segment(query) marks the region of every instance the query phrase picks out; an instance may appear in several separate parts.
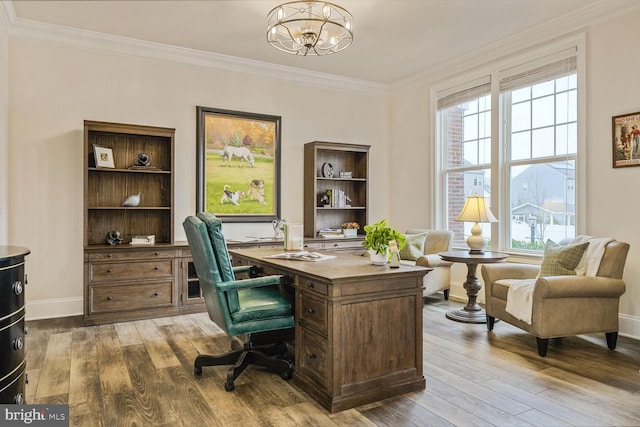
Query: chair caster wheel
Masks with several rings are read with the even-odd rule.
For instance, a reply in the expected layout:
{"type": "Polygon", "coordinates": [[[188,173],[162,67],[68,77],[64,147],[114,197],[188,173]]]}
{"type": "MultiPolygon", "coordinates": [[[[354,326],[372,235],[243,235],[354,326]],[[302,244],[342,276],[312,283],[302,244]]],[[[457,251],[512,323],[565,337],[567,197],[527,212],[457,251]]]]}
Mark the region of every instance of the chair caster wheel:
{"type": "Polygon", "coordinates": [[[230,392],[234,390],[235,389],[235,385],[232,383],[225,383],[225,385],[224,387],[227,392],[230,392]]]}
{"type": "Polygon", "coordinates": [[[202,367],[194,366],[194,374],[197,375],[202,375],[203,370],[202,367]]]}
{"type": "Polygon", "coordinates": [[[288,361],[289,367],[289,368],[287,371],[283,372],[280,374],[281,378],[285,380],[289,380],[292,378],[294,370],[294,366],[293,363],[289,362],[288,361]]]}
{"type": "Polygon", "coordinates": [[[281,378],[286,381],[291,379],[292,378],[292,374],[289,372],[285,372],[281,373],[281,378]]]}

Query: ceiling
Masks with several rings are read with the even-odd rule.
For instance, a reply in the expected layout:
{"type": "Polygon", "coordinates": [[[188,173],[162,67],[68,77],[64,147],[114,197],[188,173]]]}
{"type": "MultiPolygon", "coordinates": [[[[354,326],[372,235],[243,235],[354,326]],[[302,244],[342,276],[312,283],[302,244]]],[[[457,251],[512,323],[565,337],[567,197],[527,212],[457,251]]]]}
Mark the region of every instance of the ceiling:
{"type": "Polygon", "coordinates": [[[333,0],[354,15],[354,43],[344,51],[326,57],[299,57],[281,52],[266,44],[266,14],[281,2],[273,0],[192,1],[188,0],[98,1],[58,1],[54,0],[36,1],[13,0],[16,19],[26,24],[31,20],[124,37],[310,70],[386,84],[393,83],[458,57],[464,56],[531,29],[557,24],[586,10],[594,10],[621,1],[601,0],[333,0]]]}

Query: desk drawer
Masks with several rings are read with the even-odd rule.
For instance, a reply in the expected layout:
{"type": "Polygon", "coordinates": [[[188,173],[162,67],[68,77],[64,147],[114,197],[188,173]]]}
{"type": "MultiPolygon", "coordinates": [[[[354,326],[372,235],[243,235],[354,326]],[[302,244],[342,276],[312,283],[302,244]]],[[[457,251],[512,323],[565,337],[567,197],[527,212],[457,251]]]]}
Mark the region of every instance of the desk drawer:
{"type": "Polygon", "coordinates": [[[15,316],[4,322],[0,322],[0,379],[2,379],[11,372],[23,362],[25,358],[24,347],[24,312],[19,317],[15,316]]]}
{"type": "Polygon", "coordinates": [[[161,250],[148,248],[150,249],[134,250],[117,250],[101,252],[89,252],[88,257],[89,261],[113,261],[120,260],[143,259],[173,259],[174,255],[174,250],[161,250]]]}
{"type": "Polygon", "coordinates": [[[25,398],[26,368],[26,362],[22,361],[18,368],[11,372],[11,374],[0,380],[0,403],[2,404],[21,405],[26,403],[25,398]]]}
{"type": "Polygon", "coordinates": [[[298,289],[303,293],[306,291],[313,291],[319,293],[323,295],[328,295],[328,285],[319,281],[302,276],[295,276],[295,284],[298,289]]]}
{"type": "Polygon", "coordinates": [[[309,293],[301,293],[299,300],[298,324],[306,328],[314,329],[325,337],[327,334],[327,327],[328,323],[327,312],[327,301],[322,299],[311,296],[309,293]]]}
{"type": "Polygon", "coordinates": [[[130,285],[118,285],[96,286],[90,287],[90,309],[91,313],[125,310],[130,309],[141,309],[173,306],[173,281],[158,283],[150,283],[130,285]]]}
{"type": "Polygon", "coordinates": [[[109,263],[94,263],[90,264],[90,274],[89,281],[92,282],[122,280],[135,279],[149,279],[173,276],[173,259],[159,259],[159,260],[135,262],[109,263]]]}
{"type": "Polygon", "coordinates": [[[24,292],[25,288],[24,273],[24,262],[17,265],[4,268],[0,268],[0,295],[3,295],[0,299],[0,318],[2,318],[16,312],[24,306],[24,292]]]}
{"type": "Polygon", "coordinates": [[[300,342],[300,354],[296,356],[296,374],[307,377],[313,379],[326,389],[327,385],[327,376],[328,372],[327,361],[327,340],[317,335],[302,328],[299,335],[300,342]]]}
{"type": "Polygon", "coordinates": [[[359,249],[363,251],[365,250],[362,241],[358,241],[340,240],[336,239],[331,241],[324,242],[324,250],[354,250],[359,249]]]}

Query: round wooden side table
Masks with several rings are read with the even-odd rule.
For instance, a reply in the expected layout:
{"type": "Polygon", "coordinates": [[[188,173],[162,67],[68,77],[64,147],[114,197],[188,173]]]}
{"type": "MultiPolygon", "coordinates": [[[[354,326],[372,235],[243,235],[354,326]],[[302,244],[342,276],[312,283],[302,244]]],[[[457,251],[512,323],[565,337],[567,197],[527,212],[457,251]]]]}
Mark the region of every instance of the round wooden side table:
{"type": "Polygon", "coordinates": [[[438,254],[444,261],[464,263],[467,265],[467,276],[463,286],[467,292],[468,302],[463,308],[452,310],[446,313],[446,317],[451,320],[467,323],[486,323],[486,313],[477,302],[477,296],[481,286],[476,272],[478,264],[504,262],[508,255],[504,253],[487,251],[481,254],[472,254],[467,251],[447,251],[438,254]]]}

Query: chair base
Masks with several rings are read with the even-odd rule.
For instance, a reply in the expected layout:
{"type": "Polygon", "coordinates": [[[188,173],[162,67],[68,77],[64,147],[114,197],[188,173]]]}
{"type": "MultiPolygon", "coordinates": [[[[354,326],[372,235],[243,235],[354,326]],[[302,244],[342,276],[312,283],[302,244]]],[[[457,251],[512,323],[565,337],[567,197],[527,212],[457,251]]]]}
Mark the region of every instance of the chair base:
{"type": "Polygon", "coordinates": [[[271,370],[279,375],[285,380],[291,379],[294,371],[294,364],[288,357],[288,346],[283,342],[278,343],[267,346],[254,346],[252,342],[247,342],[242,349],[233,350],[225,354],[216,356],[210,355],[198,355],[194,364],[194,375],[202,375],[202,367],[209,366],[232,365],[228,370],[227,377],[225,384],[225,390],[229,392],[235,389],[234,381],[250,364],[264,367],[271,370]]]}

